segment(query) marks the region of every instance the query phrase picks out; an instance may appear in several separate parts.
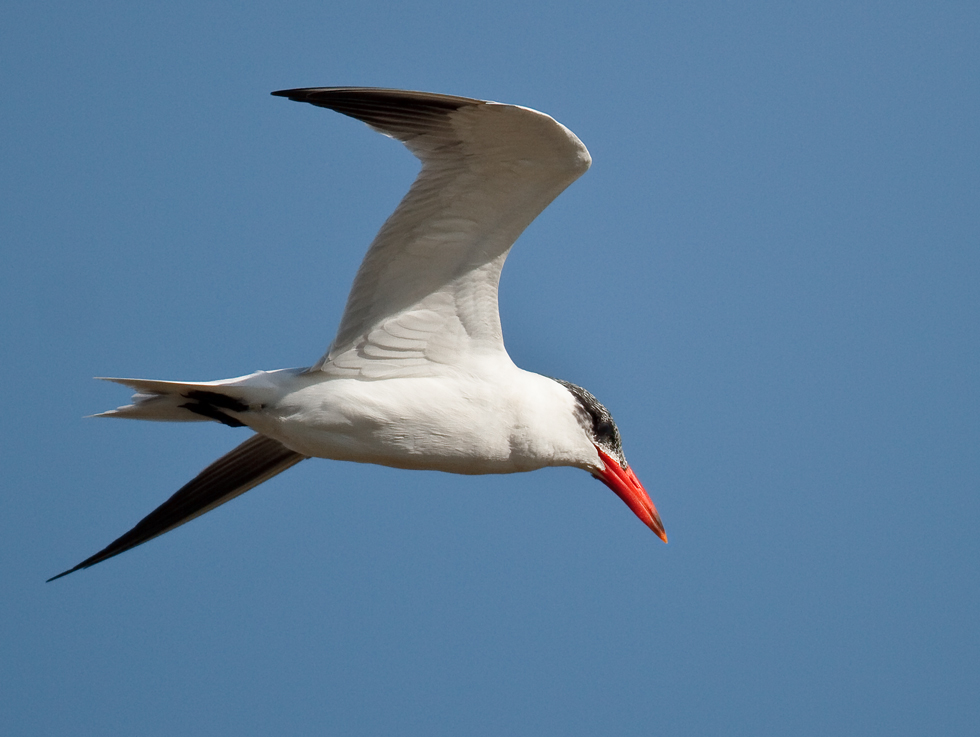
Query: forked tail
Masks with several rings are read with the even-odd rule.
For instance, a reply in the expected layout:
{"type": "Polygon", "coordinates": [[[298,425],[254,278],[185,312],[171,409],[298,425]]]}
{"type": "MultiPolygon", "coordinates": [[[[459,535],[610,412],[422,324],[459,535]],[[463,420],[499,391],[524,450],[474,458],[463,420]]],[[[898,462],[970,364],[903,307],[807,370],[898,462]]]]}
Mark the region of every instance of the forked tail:
{"type": "Polygon", "coordinates": [[[284,369],[270,372],[259,372],[238,378],[205,382],[186,382],[98,377],[135,389],[131,403],[93,416],[158,421],[216,421],[234,427],[245,425],[236,415],[261,408],[279,398],[284,372],[294,376],[302,369],[284,369]]]}

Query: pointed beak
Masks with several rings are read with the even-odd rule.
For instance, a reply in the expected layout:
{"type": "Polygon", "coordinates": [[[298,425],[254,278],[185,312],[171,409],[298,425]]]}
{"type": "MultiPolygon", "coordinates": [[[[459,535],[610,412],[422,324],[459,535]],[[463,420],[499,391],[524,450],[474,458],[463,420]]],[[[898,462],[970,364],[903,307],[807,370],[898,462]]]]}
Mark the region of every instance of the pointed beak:
{"type": "Polygon", "coordinates": [[[630,468],[624,470],[618,462],[597,446],[598,453],[605,466],[603,471],[594,475],[616,493],[643,522],[666,543],[668,541],[662,521],[651,499],[636,476],[630,468]]]}

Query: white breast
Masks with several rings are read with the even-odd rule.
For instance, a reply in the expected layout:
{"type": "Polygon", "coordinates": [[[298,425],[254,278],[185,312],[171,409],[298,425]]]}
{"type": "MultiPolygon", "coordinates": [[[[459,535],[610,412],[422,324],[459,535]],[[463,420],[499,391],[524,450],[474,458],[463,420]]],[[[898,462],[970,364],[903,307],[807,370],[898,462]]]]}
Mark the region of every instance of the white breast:
{"type": "Polygon", "coordinates": [[[382,381],[323,377],[319,372],[297,376],[297,385],[273,405],[250,417],[249,425],[303,455],[408,468],[475,474],[527,471],[551,465],[583,465],[583,461],[598,461],[597,452],[574,417],[573,399],[566,389],[550,379],[517,368],[509,360],[496,362],[495,370],[479,375],[463,372],[448,376],[386,379],[382,381]]]}

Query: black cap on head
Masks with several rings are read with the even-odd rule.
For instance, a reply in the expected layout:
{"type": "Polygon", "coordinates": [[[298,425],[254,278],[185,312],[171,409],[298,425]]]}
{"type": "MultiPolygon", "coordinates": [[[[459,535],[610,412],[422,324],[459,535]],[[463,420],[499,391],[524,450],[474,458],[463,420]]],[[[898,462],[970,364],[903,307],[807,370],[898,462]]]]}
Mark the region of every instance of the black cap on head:
{"type": "Polygon", "coordinates": [[[586,389],[561,379],[553,379],[564,387],[575,397],[579,422],[590,435],[594,443],[600,446],[611,456],[617,460],[623,469],[629,468],[622,447],[621,437],[617,427],[609,411],[586,389]]]}

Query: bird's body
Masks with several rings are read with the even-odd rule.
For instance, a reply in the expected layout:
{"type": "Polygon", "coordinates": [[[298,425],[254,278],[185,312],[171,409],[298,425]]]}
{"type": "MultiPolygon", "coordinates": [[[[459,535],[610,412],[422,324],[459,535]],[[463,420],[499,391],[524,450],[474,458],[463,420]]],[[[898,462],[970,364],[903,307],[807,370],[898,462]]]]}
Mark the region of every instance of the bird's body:
{"type": "Polygon", "coordinates": [[[523,107],[425,93],[357,88],[316,88],[273,93],[339,111],[402,141],[423,162],[420,176],[374,240],[356,277],[336,336],[327,353],[310,368],[269,371],[221,381],[187,382],[111,379],[137,390],[133,403],[102,416],[165,421],[212,420],[253,429],[257,434],[207,468],[128,533],[66,573],[103,561],[208,511],[309,456],[465,474],[511,473],[565,465],[585,469],[611,487],[649,527],[666,540],[657,512],[625,460],[616,426],[603,406],[583,388],[517,368],[504,348],[497,306],[497,288],[503,263],[513,242],[541,210],[588,168],[592,158],[573,133],[546,115],[523,107]]]}
{"type": "Polygon", "coordinates": [[[574,414],[574,396],[554,380],[520,369],[507,359],[484,364],[482,373],[455,372],[435,377],[408,377],[369,381],[304,370],[261,372],[223,382],[191,383],[117,380],[145,392],[156,390],[151,399],[104,414],[142,419],[205,419],[185,406],[190,398],[205,404],[227,424],[242,424],[304,456],[467,474],[509,473],[534,470],[549,465],[568,465],[596,450],[585,438],[574,414]]]}

